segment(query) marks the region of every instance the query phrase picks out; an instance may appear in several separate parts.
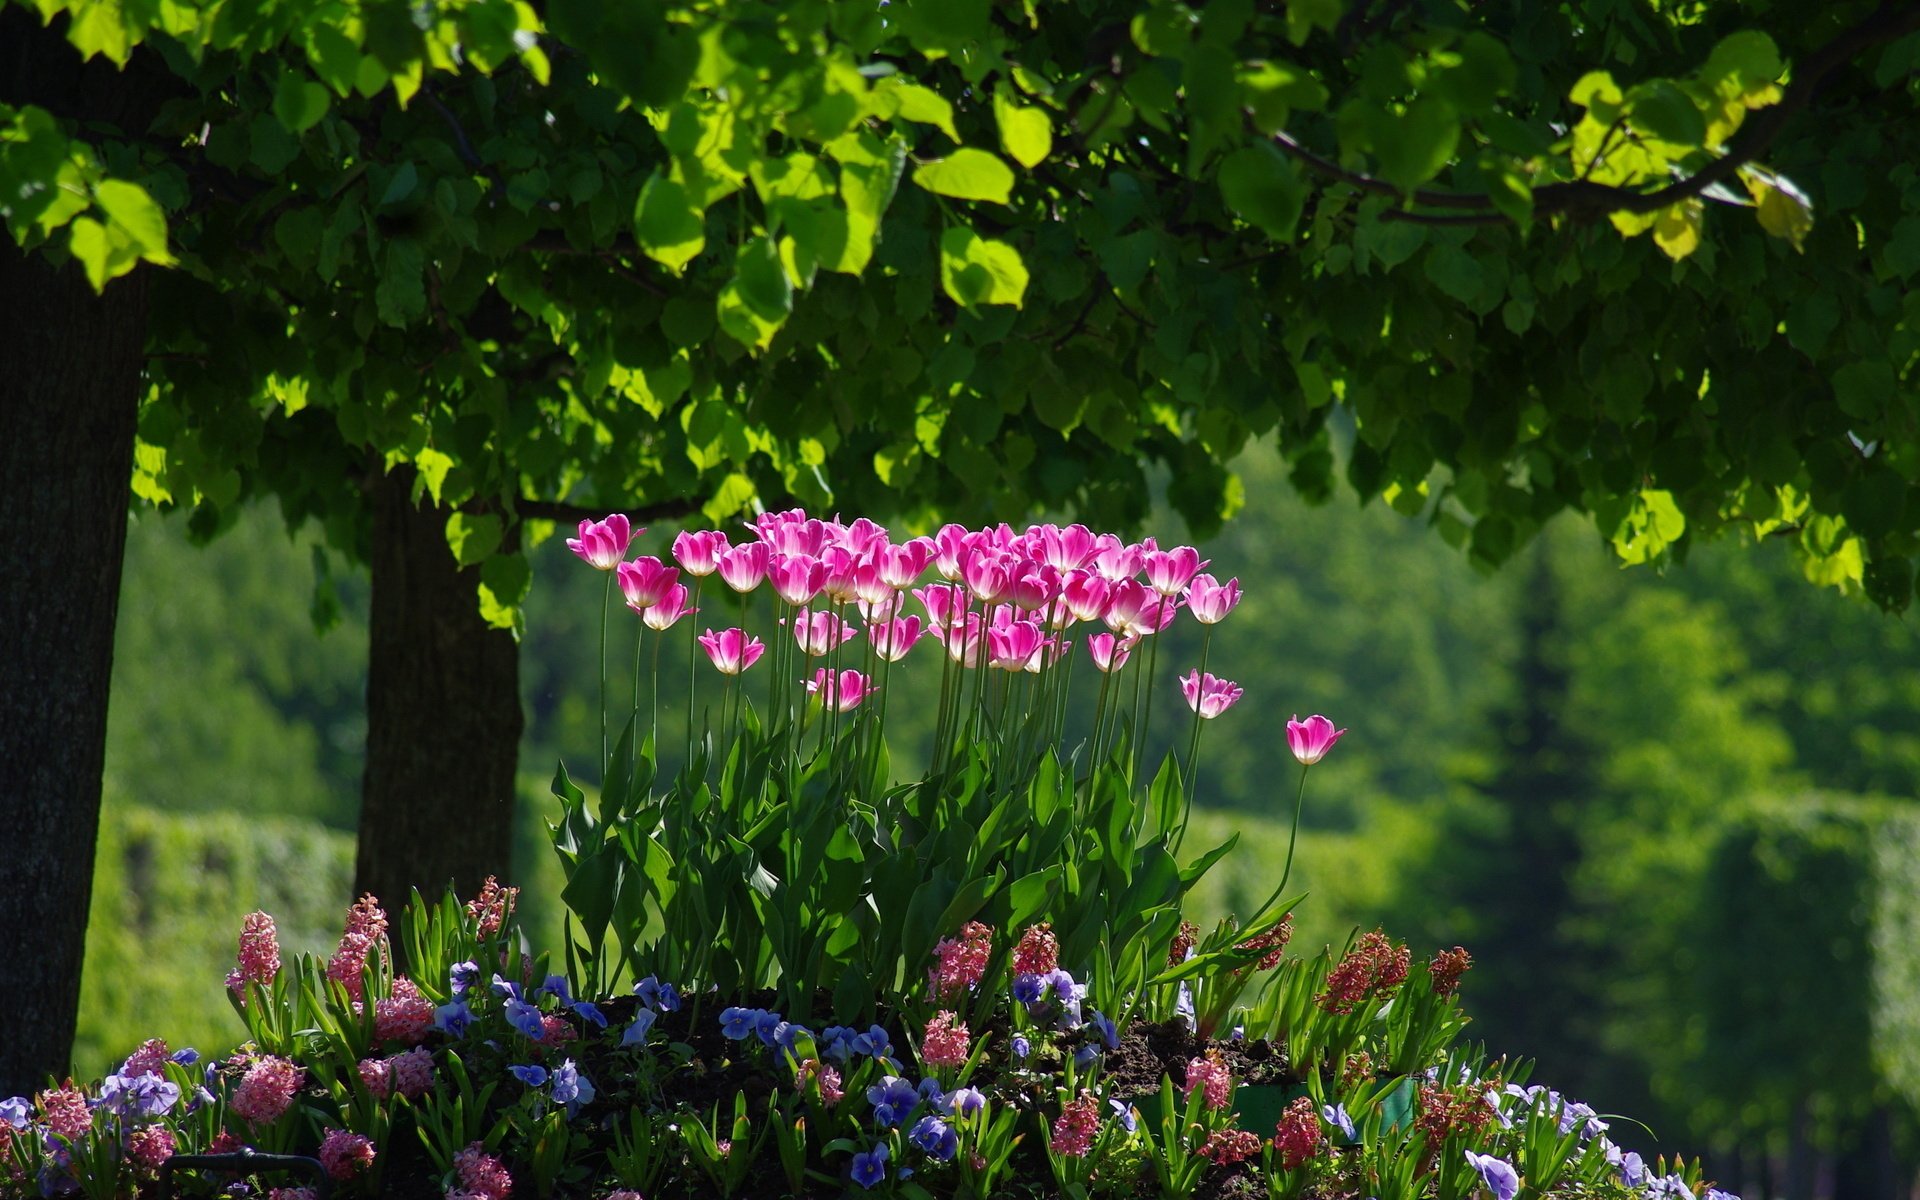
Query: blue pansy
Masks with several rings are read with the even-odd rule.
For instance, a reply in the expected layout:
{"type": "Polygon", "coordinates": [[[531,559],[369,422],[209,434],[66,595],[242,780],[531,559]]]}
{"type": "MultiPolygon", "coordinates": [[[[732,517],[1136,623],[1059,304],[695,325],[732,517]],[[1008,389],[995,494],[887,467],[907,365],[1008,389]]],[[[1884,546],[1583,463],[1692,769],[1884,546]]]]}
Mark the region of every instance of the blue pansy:
{"type": "Polygon", "coordinates": [[[549,1077],[549,1073],[544,1067],[537,1064],[527,1064],[525,1065],[510,1065],[508,1069],[509,1073],[530,1087],[540,1087],[545,1085],[549,1077]]]}
{"type": "Polygon", "coordinates": [[[735,1006],[724,1009],[720,1014],[723,1036],[733,1040],[743,1040],[754,1032],[757,1019],[761,1014],[760,1010],[749,1009],[735,1006]]]}
{"type": "Polygon", "coordinates": [[[1469,1164],[1479,1174],[1484,1185],[1495,1196],[1495,1200],[1513,1200],[1519,1188],[1519,1175],[1512,1165],[1495,1156],[1466,1151],[1465,1155],[1469,1164]]]}
{"type": "Polygon", "coordinates": [[[636,1012],[635,1017],[622,1035],[621,1046],[627,1046],[644,1043],[647,1034],[657,1020],[657,1015],[652,1009],[643,1007],[636,1012]]]}
{"type": "Polygon", "coordinates": [[[598,1007],[589,1001],[578,1001],[571,1006],[573,1011],[578,1015],[603,1029],[608,1026],[608,1020],[598,1007]]]}
{"type": "Polygon", "coordinates": [[[885,1164],[889,1155],[886,1143],[878,1143],[869,1151],[854,1155],[851,1171],[852,1180],[863,1188],[872,1189],[886,1178],[885,1164]]]}
{"type": "Polygon", "coordinates": [[[454,1038],[462,1038],[474,1018],[472,1013],[464,1000],[456,998],[447,1004],[438,1007],[435,1011],[434,1027],[454,1038]]]}
{"type": "Polygon", "coordinates": [[[855,1052],[876,1058],[889,1057],[892,1049],[889,1036],[881,1026],[874,1024],[868,1030],[853,1037],[852,1047],[855,1052]]]}
{"type": "Polygon", "coordinates": [[[496,994],[514,999],[521,999],[522,995],[520,985],[505,979],[497,973],[492,976],[491,987],[496,994]]]}
{"type": "Polygon", "coordinates": [[[24,1096],[16,1096],[0,1101],[0,1121],[17,1131],[26,1129],[30,1123],[32,1110],[30,1101],[24,1096]]]}
{"type": "Polygon", "coordinates": [[[1076,1067],[1083,1070],[1089,1067],[1099,1058],[1100,1050],[1097,1046],[1089,1044],[1082,1046],[1075,1051],[1074,1060],[1076,1067]]]}
{"type": "Polygon", "coordinates": [[[451,993],[456,996],[464,995],[478,979],[480,971],[478,964],[472,961],[464,961],[453,964],[449,969],[449,981],[451,993]]]}
{"type": "Polygon", "coordinates": [[[1654,1180],[1648,1185],[1647,1194],[1648,1200],[1693,1200],[1694,1194],[1691,1188],[1682,1177],[1676,1174],[1671,1174],[1654,1180]]]}
{"type": "Polygon", "coordinates": [[[544,1036],[541,1011],[531,1003],[516,998],[507,1000],[505,1007],[506,1017],[512,1026],[530,1039],[539,1040],[544,1036]]]}
{"type": "Polygon", "coordinates": [[[858,1032],[849,1027],[838,1025],[825,1027],[819,1038],[819,1048],[826,1058],[840,1062],[846,1062],[852,1055],[858,1032]]]}
{"type": "Polygon", "coordinates": [[[902,1123],[917,1105],[921,1095],[912,1083],[898,1076],[885,1076],[882,1081],[869,1087],[867,1091],[867,1099],[872,1106],[875,1123],[882,1127],[892,1127],[902,1123]]]}
{"type": "Polygon", "coordinates": [[[188,1047],[177,1051],[170,1055],[170,1061],[185,1066],[195,1065],[200,1059],[200,1053],[194,1048],[188,1047]]]}
{"type": "Polygon", "coordinates": [[[755,1015],[753,1031],[762,1043],[770,1047],[778,1047],[781,1028],[785,1023],[780,1013],[766,1010],[758,1010],[755,1015]]]}
{"type": "Polygon", "coordinates": [[[975,1087],[962,1087],[947,1094],[943,1107],[949,1114],[965,1116],[979,1111],[986,1105],[986,1096],[975,1087]]]}
{"type": "Polygon", "coordinates": [[[1031,1044],[1028,1038],[1023,1035],[1016,1034],[1011,1039],[1010,1046],[1015,1059],[1026,1059],[1031,1053],[1031,1044]]]}
{"type": "Polygon", "coordinates": [[[1104,1046],[1108,1050],[1118,1049],[1119,1037],[1117,1027],[1113,1021],[1097,1010],[1091,1010],[1087,1022],[1097,1031],[1104,1046]]]}
{"type": "Polygon", "coordinates": [[[1330,1125],[1338,1128],[1349,1141],[1354,1140],[1356,1135],[1354,1122],[1342,1103],[1323,1106],[1322,1111],[1323,1119],[1330,1125]]]}
{"type": "Polygon", "coordinates": [[[1120,1100],[1110,1098],[1108,1101],[1109,1107],[1113,1110],[1115,1122],[1128,1134],[1136,1132],[1138,1125],[1138,1118],[1136,1112],[1131,1106],[1120,1100]]]}
{"type": "Polygon", "coordinates": [[[958,1136],[947,1122],[936,1116],[926,1116],[916,1123],[908,1135],[910,1140],[931,1158],[944,1162],[952,1159],[957,1150],[958,1136]]]}
{"type": "Polygon", "coordinates": [[[660,981],[656,976],[649,975],[634,985],[633,992],[639,998],[642,1005],[663,1012],[672,1012],[677,1010],[681,1003],[679,995],[673,984],[660,981]]]}
{"type": "Polygon", "coordinates": [[[591,1102],[595,1097],[595,1090],[589,1080],[579,1072],[574,1062],[569,1058],[552,1073],[551,1094],[555,1102],[565,1105],[570,1116],[574,1115],[580,1106],[591,1102]]]}
{"type": "Polygon", "coordinates": [[[1035,974],[1022,974],[1015,977],[1012,987],[1012,996],[1015,1001],[1030,1006],[1038,1003],[1045,994],[1045,981],[1042,976],[1035,974]]]}

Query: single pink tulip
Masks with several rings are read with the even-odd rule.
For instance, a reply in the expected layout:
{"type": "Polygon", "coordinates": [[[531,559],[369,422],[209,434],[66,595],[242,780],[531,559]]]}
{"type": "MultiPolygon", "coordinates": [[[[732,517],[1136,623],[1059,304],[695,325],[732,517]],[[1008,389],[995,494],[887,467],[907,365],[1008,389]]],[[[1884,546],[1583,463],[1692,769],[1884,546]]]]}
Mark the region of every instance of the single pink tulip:
{"type": "Polygon", "coordinates": [[[877,690],[870,679],[857,670],[850,669],[842,670],[837,676],[826,668],[820,668],[806,684],[807,692],[821,700],[823,706],[841,712],[851,711],[877,690]]]}
{"type": "Polygon", "coordinates": [[[619,564],[617,568],[617,579],[628,606],[638,612],[659,603],[677,582],[680,571],[665,566],[657,557],[643,556],[632,561],[619,564]]]}
{"type": "Polygon", "coordinates": [[[1051,525],[1038,527],[1041,558],[1050,566],[1062,573],[1083,568],[1096,552],[1096,538],[1083,524],[1073,524],[1064,529],[1051,525]]]}
{"type": "Polygon", "coordinates": [[[803,609],[796,616],[791,626],[796,642],[808,657],[823,656],[852,638],[857,632],[854,627],[830,610],[811,612],[803,609]]]}
{"type": "Polygon", "coordinates": [[[996,604],[1007,597],[1013,588],[1013,563],[996,551],[977,549],[962,558],[961,565],[962,578],[969,592],[984,604],[996,604]]]}
{"type": "Polygon", "coordinates": [[[890,662],[900,662],[924,634],[922,620],[916,616],[907,616],[887,620],[871,621],[868,626],[868,636],[876,654],[890,662]]]}
{"type": "Polygon", "coordinates": [[[1108,590],[1106,607],[1100,615],[1105,624],[1114,632],[1129,632],[1140,621],[1151,614],[1151,610],[1162,602],[1146,585],[1130,579],[1113,584],[1108,590]]]}
{"type": "Polygon", "coordinates": [[[1337,729],[1327,717],[1315,714],[1302,723],[1296,715],[1288,722],[1287,731],[1289,747],[1296,759],[1304,765],[1310,766],[1321,760],[1347,730],[1337,729]]]}
{"type": "Polygon", "coordinates": [[[1209,625],[1218,623],[1236,607],[1240,599],[1240,587],[1236,577],[1222,586],[1209,574],[1196,574],[1189,585],[1186,598],[1188,607],[1197,621],[1209,625]]]}
{"type": "Polygon", "coordinates": [[[1092,569],[1109,583],[1114,584],[1132,580],[1140,569],[1144,552],[1139,545],[1124,545],[1110,535],[1102,535],[1113,540],[1098,551],[1091,561],[1092,569]]]}
{"type": "Polygon", "coordinates": [[[1067,612],[1077,621],[1089,621],[1102,618],[1107,608],[1111,585],[1098,574],[1083,569],[1069,573],[1063,581],[1060,598],[1067,612]]]}
{"type": "Polygon", "coordinates": [[[1110,673],[1124,666],[1137,639],[1129,637],[1119,637],[1112,633],[1103,633],[1087,637],[1089,653],[1097,668],[1104,673],[1110,673]]]}
{"type": "Polygon", "coordinates": [[[703,578],[713,573],[717,567],[719,556],[729,548],[725,534],[717,530],[702,531],[684,531],[677,535],[672,546],[673,556],[685,573],[694,577],[703,578]]]}
{"type": "Polygon", "coordinates": [[[1231,681],[1218,678],[1210,673],[1203,675],[1196,669],[1178,681],[1188,704],[1204,719],[1212,719],[1228,709],[1242,696],[1244,690],[1231,681]]]}
{"type": "Polygon", "coordinates": [[[950,660],[970,669],[981,665],[986,644],[984,623],[978,613],[964,613],[962,620],[945,625],[935,622],[928,631],[942,643],[950,660]]]}
{"type": "Polygon", "coordinates": [[[927,610],[930,624],[936,632],[956,626],[965,620],[971,597],[963,586],[951,585],[933,585],[913,590],[913,594],[927,610]]]}
{"type": "Polygon", "coordinates": [[[942,577],[951,583],[961,579],[962,560],[968,551],[973,550],[977,536],[959,524],[949,523],[941,528],[933,538],[935,568],[942,577]]]}
{"type": "Polygon", "coordinates": [[[789,605],[802,605],[810,603],[821,591],[826,579],[826,568],[820,560],[809,556],[776,554],[768,564],[767,577],[777,595],[789,605]]]}
{"type": "Polygon", "coordinates": [[[622,514],[613,514],[598,522],[583,520],[578,525],[579,538],[567,538],[565,543],[572,552],[598,570],[614,570],[624,558],[633,537],[646,531],[631,529],[628,519],[622,514]]]}
{"type": "Polygon", "coordinates": [[[935,547],[931,538],[917,537],[903,544],[885,546],[879,550],[876,559],[881,578],[890,586],[900,589],[908,588],[919,579],[933,559],[935,547]]]}
{"type": "Polygon", "coordinates": [[[1126,631],[1133,636],[1144,636],[1158,633],[1173,624],[1185,599],[1178,597],[1165,598],[1156,596],[1149,591],[1150,600],[1129,624],[1126,631]]]}
{"type": "Polygon", "coordinates": [[[1026,611],[1035,611],[1048,608],[1057,597],[1060,585],[1060,573],[1051,566],[1024,560],[1018,566],[1009,598],[1016,607],[1026,611]]]}
{"type": "Polygon", "coordinates": [[[987,633],[989,666],[1007,670],[1023,670],[1028,660],[1038,652],[1046,640],[1044,633],[1038,624],[1028,621],[1014,621],[1002,626],[990,628],[987,633]]]}
{"type": "Polygon", "coordinates": [[[888,543],[888,530],[865,517],[861,517],[845,527],[841,537],[841,544],[858,556],[870,556],[888,543]]]}
{"type": "Polygon", "coordinates": [[[1181,546],[1169,551],[1154,551],[1145,555],[1143,562],[1149,586],[1162,596],[1174,596],[1184,591],[1197,573],[1209,564],[1209,560],[1201,560],[1195,547],[1181,546]]]}
{"type": "Polygon", "coordinates": [[[763,514],[748,524],[761,542],[766,545],[771,553],[817,557],[826,544],[827,528],[823,522],[806,516],[804,510],[797,508],[783,512],[763,514]]]}
{"type": "Polygon", "coordinates": [[[903,594],[890,590],[883,598],[871,601],[863,597],[855,603],[863,621],[870,623],[888,621],[899,618],[904,610],[906,598],[903,594]]]}
{"type": "Polygon", "coordinates": [[[744,594],[755,590],[765,578],[770,553],[764,543],[754,542],[733,547],[720,553],[717,559],[717,571],[724,583],[735,592],[744,594]]]}
{"type": "Polygon", "coordinates": [[[709,628],[697,640],[705,650],[715,668],[724,674],[737,676],[752,666],[764,654],[765,646],[758,638],[749,637],[744,630],[736,627],[716,633],[709,628]]]}
{"type": "Polygon", "coordinates": [[[862,560],[857,554],[843,546],[828,546],[822,551],[821,560],[824,572],[821,590],[836,604],[849,604],[858,599],[857,579],[862,560]]]}
{"type": "Polygon", "coordinates": [[[1054,665],[1070,652],[1072,641],[1054,637],[1049,637],[1044,640],[1027,659],[1022,668],[1026,673],[1037,674],[1046,668],[1054,665]]]}
{"type": "Polygon", "coordinates": [[[689,592],[684,584],[675,583],[660,601],[641,612],[642,620],[648,627],[657,631],[663,631],[671,627],[684,617],[694,614],[699,610],[688,605],[689,592]]]}

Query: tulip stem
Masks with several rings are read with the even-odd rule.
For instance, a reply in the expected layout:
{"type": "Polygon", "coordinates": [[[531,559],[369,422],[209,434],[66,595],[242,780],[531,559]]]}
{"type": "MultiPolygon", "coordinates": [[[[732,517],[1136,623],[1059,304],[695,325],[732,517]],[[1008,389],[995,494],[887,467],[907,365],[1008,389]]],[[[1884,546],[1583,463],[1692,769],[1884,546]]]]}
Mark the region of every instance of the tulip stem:
{"type": "Polygon", "coordinates": [[[654,640],[651,664],[650,732],[648,745],[651,753],[657,758],[658,754],[657,741],[659,701],[658,682],[661,644],[665,636],[664,631],[659,631],[654,640]]]}
{"type": "Polygon", "coordinates": [[[1296,795],[1296,807],[1289,840],[1289,847],[1281,880],[1274,893],[1255,912],[1251,920],[1259,920],[1266,910],[1279,899],[1286,887],[1289,880],[1303,804],[1304,788],[1309,766],[1303,763],[1296,795]]]}
{"type": "Polygon", "coordinates": [[[689,653],[687,695],[686,762],[691,765],[694,753],[694,702],[696,679],[696,665],[699,654],[697,624],[692,618],[696,615],[704,577],[696,576],[693,593],[693,610],[687,614],[689,633],[689,653]]]}
{"type": "Polygon", "coordinates": [[[1201,658],[1198,674],[1188,756],[1189,778],[1187,788],[1188,804],[1192,803],[1197,791],[1197,771],[1198,767],[1197,752],[1202,720],[1199,702],[1203,699],[1212,625],[1204,626],[1201,658]]]}
{"type": "Polygon", "coordinates": [[[602,742],[601,761],[603,765],[602,785],[605,781],[605,769],[609,759],[606,691],[607,673],[606,643],[608,611],[615,573],[609,571],[603,593],[603,602],[600,623],[599,652],[600,678],[600,707],[602,742]]]}

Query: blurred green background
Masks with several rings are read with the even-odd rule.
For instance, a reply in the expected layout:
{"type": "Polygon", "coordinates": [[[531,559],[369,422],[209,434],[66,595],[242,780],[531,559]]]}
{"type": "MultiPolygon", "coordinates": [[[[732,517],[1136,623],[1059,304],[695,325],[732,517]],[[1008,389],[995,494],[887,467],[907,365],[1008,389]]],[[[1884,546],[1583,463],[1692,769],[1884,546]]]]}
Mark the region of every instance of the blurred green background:
{"type": "MultiPolygon", "coordinates": [[[[1665,576],[1617,567],[1590,526],[1565,520],[1499,575],[1483,578],[1439,538],[1379,505],[1308,505],[1289,491],[1275,456],[1253,452],[1240,462],[1247,509],[1202,550],[1246,598],[1215,634],[1208,665],[1247,688],[1239,706],[1205,728],[1196,847],[1240,833],[1243,847],[1209,880],[1195,916],[1207,920],[1264,897],[1284,852],[1295,767],[1284,751],[1284,718],[1322,711],[1351,731],[1311,779],[1295,877],[1309,893],[1295,946],[1340,945],[1353,929],[1381,925],[1425,955],[1459,942],[1476,955],[1465,989],[1476,1041],[1540,1061],[1534,1077],[1652,1129],[1616,1121],[1614,1136],[1638,1148],[1703,1154],[1722,1184],[1754,1197],[1882,1194],[1920,1155],[1920,642],[1912,626],[1803,580],[1784,547],[1706,546],[1665,576]]],[[[150,1035],[218,1051],[238,1039],[221,987],[241,915],[257,907],[274,912],[289,950],[327,950],[349,895],[364,719],[366,583],[261,509],[207,548],[188,545],[182,523],[143,516],[130,531],[114,673],[103,824],[75,1065],[95,1075],[150,1035]]],[[[571,559],[555,536],[539,546],[520,669],[529,724],[521,751],[522,831],[514,870],[546,946],[558,946],[557,871],[541,831],[555,761],[588,778],[598,747],[596,643],[603,578],[571,559]]],[[[1199,626],[1182,621],[1161,645],[1156,723],[1163,746],[1186,737],[1188,715],[1171,680],[1199,660],[1199,626]]],[[[889,680],[897,765],[910,768],[930,718],[931,656],[889,680]]],[[[685,624],[663,642],[660,741],[671,748],[685,727],[685,624]]],[[[611,695],[631,697],[634,621],[616,611],[611,695]]],[[[697,626],[736,624],[734,601],[707,595],[697,626]]],[[[1166,544],[1183,537],[1176,517],[1148,528],[1166,544]]],[[[672,530],[653,530],[638,545],[663,555],[672,530]]],[[[1093,671],[1075,676],[1091,709],[1093,671]]]]}

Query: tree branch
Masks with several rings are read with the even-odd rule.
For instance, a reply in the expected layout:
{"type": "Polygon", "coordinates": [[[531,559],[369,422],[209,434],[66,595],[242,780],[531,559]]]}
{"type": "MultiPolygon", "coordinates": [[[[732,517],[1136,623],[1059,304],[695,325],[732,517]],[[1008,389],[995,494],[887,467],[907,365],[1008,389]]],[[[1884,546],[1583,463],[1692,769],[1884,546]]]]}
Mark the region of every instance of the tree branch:
{"type": "MultiPolygon", "coordinates": [[[[1920,30],[1920,4],[1887,0],[1870,16],[1795,64],[1794,79],[1779,101],[1745,122],[1725,154],[1690,175],[1648,193],[1582,179],[1545,185],[1532,192],[1535,213],[1565,213],[1587,219],[1615,212],[1650,213],[1697,196],[1711,187],[1734,177],[1741,168],[1762,156],[1794,116],[1811,105],[1832,73],[1865,51],[1920,30]]],[[[1282,132],[1273,136],[1277,148],[1321,175],[1340,180],[1360,190],[1425,207],[1459,210],[1483,215],[1467,217],[1402,212],[1387,214],[1387,219],[1424,224],[1495,224],[1504,222],[1489,195],[1420,189],[1408,193],[1385,180],[1346,168],[1310,150],[1282,132]]]]}

